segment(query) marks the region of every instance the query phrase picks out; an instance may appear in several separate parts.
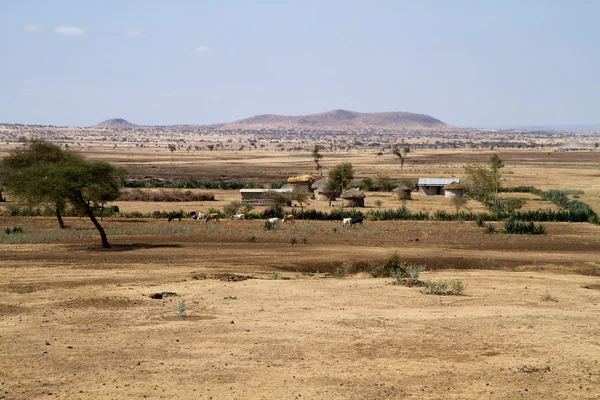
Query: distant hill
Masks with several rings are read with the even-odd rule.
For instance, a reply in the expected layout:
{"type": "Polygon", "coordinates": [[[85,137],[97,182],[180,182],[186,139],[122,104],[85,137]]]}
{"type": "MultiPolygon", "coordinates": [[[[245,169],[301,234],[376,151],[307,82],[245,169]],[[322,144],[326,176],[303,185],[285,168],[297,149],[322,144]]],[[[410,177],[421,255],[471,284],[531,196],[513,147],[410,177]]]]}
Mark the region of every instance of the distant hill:
{"type": "Polygon", "coordinates": [[[302,128],[316,130],[330,130],[363,129],[373,128],[378,129],[433,129],[446,128],[450,126],[428,115],[403,112],[392,112],[362,113],[345,110],[336,110],[322,113],[300,116],[287,116],[267,114],[218,125],[219,129],[256,129],[265,128],[269,129],[284,128],[302,128]]]}
{"type": "Polygon", "coordinates": [[[113,118],[115,119],[110,119],[102,122],[92,127],[92,128],[103,129],[112,129],[116,130],[123,129],[131,129],[139,127],[139,125],[134,124],[124,119],[120,118],[113,118]]]}

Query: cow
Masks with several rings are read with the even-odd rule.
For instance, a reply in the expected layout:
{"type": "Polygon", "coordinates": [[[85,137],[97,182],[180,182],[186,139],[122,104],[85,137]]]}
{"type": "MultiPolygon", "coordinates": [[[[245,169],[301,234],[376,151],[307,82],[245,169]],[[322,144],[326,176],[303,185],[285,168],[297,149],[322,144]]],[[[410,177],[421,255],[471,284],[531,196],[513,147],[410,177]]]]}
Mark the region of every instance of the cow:
{"type": "Polygon", "coordinates": [[[279,218],[275,217],[273,218],[271,218],[267,219],[267,221],[274,229],[278,229],[279,225],[279,218]]]}
{"type": "Polygon", "coordinates": [[[293,214],[286,214],[283,219],[283,223],[286,224],[289,222],[290,224],[294,224],[295,222],[295,218],[293,214]]]}
{"type": "Polygon", "coordinates": [[[245,214],[241,213],[242,214],[238,214],[232,215],[231,219],[234,220],[245,220],[245,214]]]}
{"type": "Polygon", "coordinates": [[[181,212],[171,212],[168,217],[168,222],[170,222],[175,219],[178,219],[180,223],[183,216],[183,213],[181,212]]]}
{"type": "Polygon", "coordinates": [[[193,219],[198,220],[204,220],[207,216],[207,214],[203,212],[199,211],[198,212],[197,211],[193,217],[193,219]]]}
{"type": "Polygon", "coordinates": [[[353,218],[351,218],[350,225],[351,226],[359,224],[363,225],[363,221],[364,217],[361,215],[358,216],[353,218]]]}
{"type": "Polygon", "coordinates": [[[342,214],[333,212],[335,213],[332,213],[327,216],[327,220],[330,221],[342,221],[343,219],[343,218],[342,214]]]}
{"type": "Polygon", "coordinates": [[[212,213],[207,215],[204,221],[205,223],[209,221],[214,221],[214,223],[219,223],[219,214],[217,213],[212,213]]]}
{"type": "Polygon", "coordinates": [[[342,226],[351,226],[351,224],[352,218],[343,218],[342,222],[342,226]]]}

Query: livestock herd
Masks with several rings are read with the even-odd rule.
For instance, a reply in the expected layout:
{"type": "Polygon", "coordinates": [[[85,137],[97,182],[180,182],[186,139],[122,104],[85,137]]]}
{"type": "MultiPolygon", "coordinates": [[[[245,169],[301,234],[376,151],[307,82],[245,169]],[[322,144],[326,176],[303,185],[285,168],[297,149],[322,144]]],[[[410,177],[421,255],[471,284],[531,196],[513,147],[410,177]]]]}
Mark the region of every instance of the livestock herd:
{"type": "MultiPolygon", "coordinates": [[[[267,209],[263,212],[263,216],[270,225],[278,229],[281,220],[282,223],[291,225],[295,224],[295,216],[292,214],[287,214],[281,219],[275,216],[272,209],[267,209]]],[[[207,213],[200,211],[192,211],[190,214],[193,220],[200,220],[206,223],[210,221],[214,223],[220,223],[220,217],[218,213],[207,213]]],[[[362,226],[364,218],[362,215],[350,218],[344,218],[340,215],[330,215],[327,220],[334,221],[341,221],[343,227],[349,226],[348,227],[360,224],[362,226]]],[[[183,212],[179,211],[177,212],[173,212],[168,215],[168,221],[170,222],[176,219],[180,221],[184,217],[183,212]]],[[[231,220],[238,221],[246,219],[246,215],[242,213],[231,215],[231,220]]],[[[154,211],[154,216],[159,217],[163,214],[159,211],[154,211]]]]}

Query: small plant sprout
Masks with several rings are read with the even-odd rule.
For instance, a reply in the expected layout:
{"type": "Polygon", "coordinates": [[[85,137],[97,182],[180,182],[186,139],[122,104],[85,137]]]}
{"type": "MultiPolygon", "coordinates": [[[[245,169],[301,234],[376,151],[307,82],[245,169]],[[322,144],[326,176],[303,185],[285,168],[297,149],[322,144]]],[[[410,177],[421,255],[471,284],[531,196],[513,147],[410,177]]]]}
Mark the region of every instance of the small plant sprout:
{"type": "Polygon", "coordinates": [[[254,243],[256,243],[257,239],[255,235],[251,235],[248,237],[248,241],[254,243]]]}
{"type": "Polygon", "coordinates": [[[185,299],[181,299],[178,303],[177,312],[177,317],[185,319],[187,315],[186,312],[186,301],[185,299]]]}
{"type": "Polygon", "coordinates": [[[301,240],[302,244],[306,244],[308,243],[308,239],[307,237],[303,237],[301,240]]]}
{"type": "Polygon", "coordinates": [[[294,235],[294,237],[291,237],[290,240],[291,245],[293,245],[297,243],[297,239],[294,235]]]}
{"type": "Polygon", "coordinates": [[[347,263],[343,263],[340,267],[337,267],[334,271],[334,277],[338,279],[344,277],[348,275],[352,267],[352,264],[347,263]]]}
{"type": "Polygon", "coordinates": [[[278,274],[277,272],[273,272],[271,276],[272,281],[273,280],[277,280],[278,278],[278,274]]]}

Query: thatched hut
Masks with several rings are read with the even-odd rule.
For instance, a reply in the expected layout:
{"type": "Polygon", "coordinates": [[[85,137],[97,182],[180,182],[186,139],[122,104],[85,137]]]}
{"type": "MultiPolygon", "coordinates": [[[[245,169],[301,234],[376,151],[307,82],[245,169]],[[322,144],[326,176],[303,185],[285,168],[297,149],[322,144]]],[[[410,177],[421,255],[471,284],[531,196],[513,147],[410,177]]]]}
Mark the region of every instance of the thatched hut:
{"type": "Polygon", "coordinates": [[[443,187],[444,192],[444,196],[448,198],[455,197],[459,197],[464,195],[464,191],[465,189],[464,185],[461,184],[457,182],[453,182],[449,184],[448,184],[443,187]]]}
{"type": "Polygon", "coordinates": [[[412,189],[409,187],[405,185],[399,185],[399,186],[392,190],[392,192],[396,193],[398,198],[402,200],[404,200],[411,199],[411,195],[412,189]]]}
{"type": "Polygon", "coordinates": [[[284,187],[289,188],[296,189],[296,188],[305,190],[309,192],[311,191],[311,187],[315,179],[312,175],[308,174],[299,175],[292,177],[288,178],[287,183],[284,187]]]}
{"type": "Polygon", "coordinates": [[[347,200],[350,207],[364,207],[364,200],[366,196],[363,192],[356,188],[352,188],[342,193],[340,197],[345,200],[347,200]]]}
{"type": "Polygon", "coordinates": [[[329,200],[333,197],[336,197],[334,193],[327,192],[328,178],[323,178],[318,180],[311,185],[311,189],[313,190],[315,200],[320,200],[325,201],[329,200]]]}

